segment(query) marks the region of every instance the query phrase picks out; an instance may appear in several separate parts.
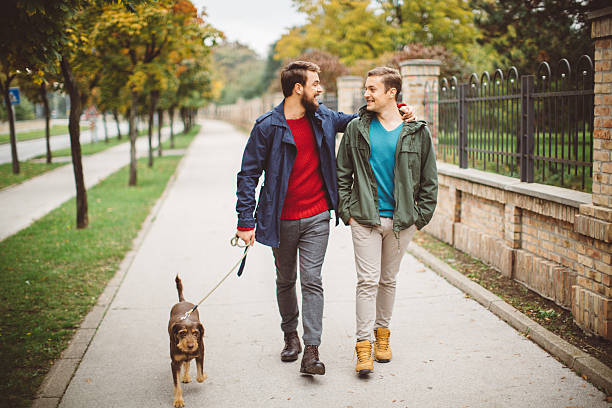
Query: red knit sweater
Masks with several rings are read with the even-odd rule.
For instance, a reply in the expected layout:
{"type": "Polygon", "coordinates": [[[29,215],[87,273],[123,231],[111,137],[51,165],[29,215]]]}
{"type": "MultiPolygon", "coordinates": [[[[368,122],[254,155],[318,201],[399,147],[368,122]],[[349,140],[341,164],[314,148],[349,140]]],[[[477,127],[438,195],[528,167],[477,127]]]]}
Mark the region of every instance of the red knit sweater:
{"type": "MultiPolygon", "coordinates": [[[[299,119],[287,120],[297,148],[297,155],[289,178],[287,191],[280,219],[297,219],[306,218],[330,209],[328,202],[320,169],[320,159],[317,144],[309,121],[305,116],[299,119]]],[[[238,230],[251,230],[251,228],[238,227],[238,230]]]]}
{"type": "Polygon", "coordinates": [[[320,213],[329,209],[323,179],[321,173],[319,152],[311,125],[305,115],[301,118],[287,121],[297,147],[297,155],[289,178],[288,187],[280,219],[295,219],[306,218],[320,213]]]}

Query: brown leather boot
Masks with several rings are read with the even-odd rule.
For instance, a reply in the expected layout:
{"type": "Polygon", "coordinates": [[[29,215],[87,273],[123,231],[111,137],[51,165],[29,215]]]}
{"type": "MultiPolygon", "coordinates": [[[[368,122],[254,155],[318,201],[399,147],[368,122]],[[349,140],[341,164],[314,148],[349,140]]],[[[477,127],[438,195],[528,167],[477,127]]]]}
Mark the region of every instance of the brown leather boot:
{"type": "Polygon", "coordinates": [[[305,348],[304,354],[302,359],[300,372],[305,374],[320,375],[325,374],[325,366],[319,359],[318,346],[312,345],[306,345],[305,348]]]}
{"type": "Polygon", "coordinates": [[[281,360],[287,362],[294,361],[298,359],[298,354],[302,351],[301,344],[297,331],[286,333],[285,332],[284,337],[285,345],[281,353],[281,360]]]}

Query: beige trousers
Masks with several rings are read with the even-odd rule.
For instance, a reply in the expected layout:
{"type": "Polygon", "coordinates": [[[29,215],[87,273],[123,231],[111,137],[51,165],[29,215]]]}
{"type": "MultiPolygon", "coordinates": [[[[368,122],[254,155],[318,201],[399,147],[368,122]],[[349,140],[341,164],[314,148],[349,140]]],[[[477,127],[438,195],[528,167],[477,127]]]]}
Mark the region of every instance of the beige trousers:
{"type": "Polygon", "coordinates": [[[396,284],[396,278],[402,258],[416,229],[415,225],[399,232],[399,241],[392,228],[392,218],[381,218],[381,226],[364,226],[353,220],[351,224],[352,237],[357,275],[356,302],[356,337],[357,341],[369,340],[374,341],[374,329],[381,327],[388,328],[391,319],[395,296],[396,284]]]}

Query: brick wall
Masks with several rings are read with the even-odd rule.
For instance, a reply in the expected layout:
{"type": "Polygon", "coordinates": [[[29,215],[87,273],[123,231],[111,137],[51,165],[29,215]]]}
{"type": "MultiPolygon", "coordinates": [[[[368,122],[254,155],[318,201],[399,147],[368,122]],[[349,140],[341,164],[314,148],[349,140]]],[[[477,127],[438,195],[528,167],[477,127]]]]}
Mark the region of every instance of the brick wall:
{"type": "Polygon", "coordinates": [[[462,169],[448,163],[439,163],[439,205],[431,222],[425,230],[440,239],[480,259],[539,294],[572,311],[576,321],[586,331],[612,339],[612,242],[594,236],[606,237],[606,231],[584,218],[584,214],[601,215],[601,208],[591,205],[591,195],[555,187],[521,182],[515,179],[471,169],[462,169]],[[587,223],[587,232],[581,225],[587,223]]]}

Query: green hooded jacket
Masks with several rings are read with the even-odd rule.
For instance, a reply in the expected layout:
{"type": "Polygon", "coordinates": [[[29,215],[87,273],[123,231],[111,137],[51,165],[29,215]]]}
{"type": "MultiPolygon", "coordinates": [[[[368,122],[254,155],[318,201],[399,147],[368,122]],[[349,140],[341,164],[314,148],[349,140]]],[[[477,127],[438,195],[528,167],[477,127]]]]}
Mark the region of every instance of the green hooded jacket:
{"type": "MultiPolygon", "coordinates": [[[[398,232],[415,224],[419,230],[429,223],[433,215],[437,202],[438,181],[434,147],[430,133],[424,121],[404,122],[398,141],[395,154],[394,183],[394,192],[395,206],[393,220],[393,230],[398,232]]],[[[362,225],[376,226],[381,224],[378,207],[377,183],[369,161],[370,153],[370,123],[376,113],[365,110],[365,106],[360,109],[360,116],[349,123],[340,144],[337,159],[337,167],[339,202],[338,211],[340,217],[346,225],[351,217],[362,225]]]]}

